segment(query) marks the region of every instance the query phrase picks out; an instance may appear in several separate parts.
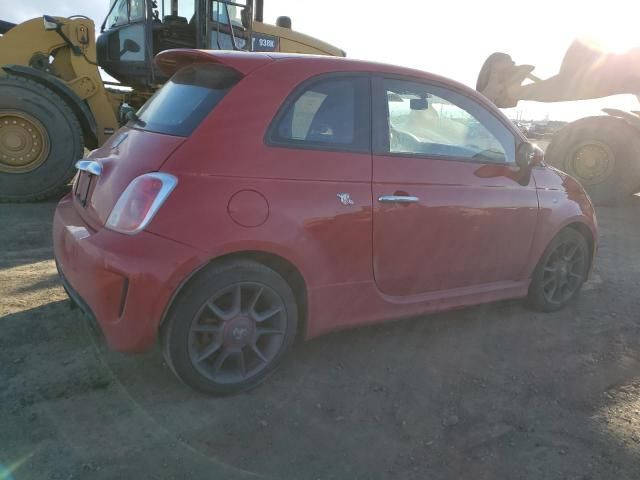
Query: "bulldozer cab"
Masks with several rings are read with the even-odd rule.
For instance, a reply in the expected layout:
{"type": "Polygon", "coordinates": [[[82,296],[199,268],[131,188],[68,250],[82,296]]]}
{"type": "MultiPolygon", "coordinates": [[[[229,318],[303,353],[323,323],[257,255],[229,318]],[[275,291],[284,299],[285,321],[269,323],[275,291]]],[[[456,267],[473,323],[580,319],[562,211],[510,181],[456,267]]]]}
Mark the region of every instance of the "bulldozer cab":
{"type": "MultiPolygon", "coordinates": [[[[153,89],[167,80],[154,66],[153,57],[161,51],[177,48],[240,50],[251,50],[255,41],[252,36],[253,12],[253,1],[246,0],[111,0],[108,14],[101,26],[101,34],[97,41],[98,62],[106,72],[121,82],[140,90],[153,89]]],[[[274,51],[278,42],[261,40],[256,43],[264,50],[272,46],[274,51]]]]}

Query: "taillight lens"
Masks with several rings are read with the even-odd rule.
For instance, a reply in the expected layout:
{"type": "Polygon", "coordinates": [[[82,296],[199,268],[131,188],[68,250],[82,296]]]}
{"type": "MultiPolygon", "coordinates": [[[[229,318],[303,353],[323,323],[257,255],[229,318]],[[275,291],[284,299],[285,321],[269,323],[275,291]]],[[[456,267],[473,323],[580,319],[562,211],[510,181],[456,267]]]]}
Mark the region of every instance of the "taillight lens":
{"type": "Polygon", "coordinates": [[[110,229],[122,233],[132,235],[142,231],[149,223],[177,184],[177,178],[169,174],[156,172],[142,175],[136,178],[129,184],[116,203],[108,218],[105,226],[110,229]]]}

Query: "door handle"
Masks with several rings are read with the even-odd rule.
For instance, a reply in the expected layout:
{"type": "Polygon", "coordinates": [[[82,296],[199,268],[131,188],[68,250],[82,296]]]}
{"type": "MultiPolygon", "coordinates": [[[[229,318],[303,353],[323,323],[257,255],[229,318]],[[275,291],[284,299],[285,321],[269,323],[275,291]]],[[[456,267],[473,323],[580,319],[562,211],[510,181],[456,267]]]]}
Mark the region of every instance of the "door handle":
{"type": "Polygon", "coordinates": [[[388,195],[384,195],[377,198],[379,202],[388,203],[415,203],[419,201],[419,198],[414,196],[406,196],[388,195]]]}

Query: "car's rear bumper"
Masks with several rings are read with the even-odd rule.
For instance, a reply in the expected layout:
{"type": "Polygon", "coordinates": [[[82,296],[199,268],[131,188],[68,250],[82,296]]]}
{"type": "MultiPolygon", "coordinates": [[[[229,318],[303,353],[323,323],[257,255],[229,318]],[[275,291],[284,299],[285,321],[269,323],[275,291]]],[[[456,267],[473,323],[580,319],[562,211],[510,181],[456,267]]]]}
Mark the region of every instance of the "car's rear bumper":
{"type": "Polygon", "coordinates": [[[93,231],[82,221],[69,197],[64,197],[59,204],[54,217],[53,232],[55,258],[64,285],[69,295],[87,315],[94,318],[105,336],[109,347],[120,351],[137,352],[146,350],[152,346],[155,340],[160,322],[174,294],[184,279],[205,260],[196,249],[144,231],[131,237],[104,229],[93,231]]]}

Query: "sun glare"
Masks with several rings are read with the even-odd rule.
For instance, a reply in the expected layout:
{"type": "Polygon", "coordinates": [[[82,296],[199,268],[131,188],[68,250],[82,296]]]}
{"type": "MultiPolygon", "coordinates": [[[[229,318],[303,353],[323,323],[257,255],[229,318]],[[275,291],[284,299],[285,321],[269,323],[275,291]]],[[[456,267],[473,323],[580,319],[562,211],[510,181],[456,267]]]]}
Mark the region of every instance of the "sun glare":
{"type": "Polygon", "coordinates": [[[633,33],[626,30],[619,30],[611,29],[611,30],[598,36],[591,36],[583,39],[588,42],[588,43],[605,51],[619,54],[623,54],[634,48],[640,48],[640,39],[635,35],[633,33]]]}
{"type": "Polygon", "coordinates": [[[588,38],[605,50],[617,53],[624,53],[635,47],[640,49],[640,38],[637,31],[637,20],[640,9],[636,2],[616,0],[611,0],[605,4],[592,2],[584,2],[582,12],[583,19],[575,33],[583,38],[588,38]]]}

